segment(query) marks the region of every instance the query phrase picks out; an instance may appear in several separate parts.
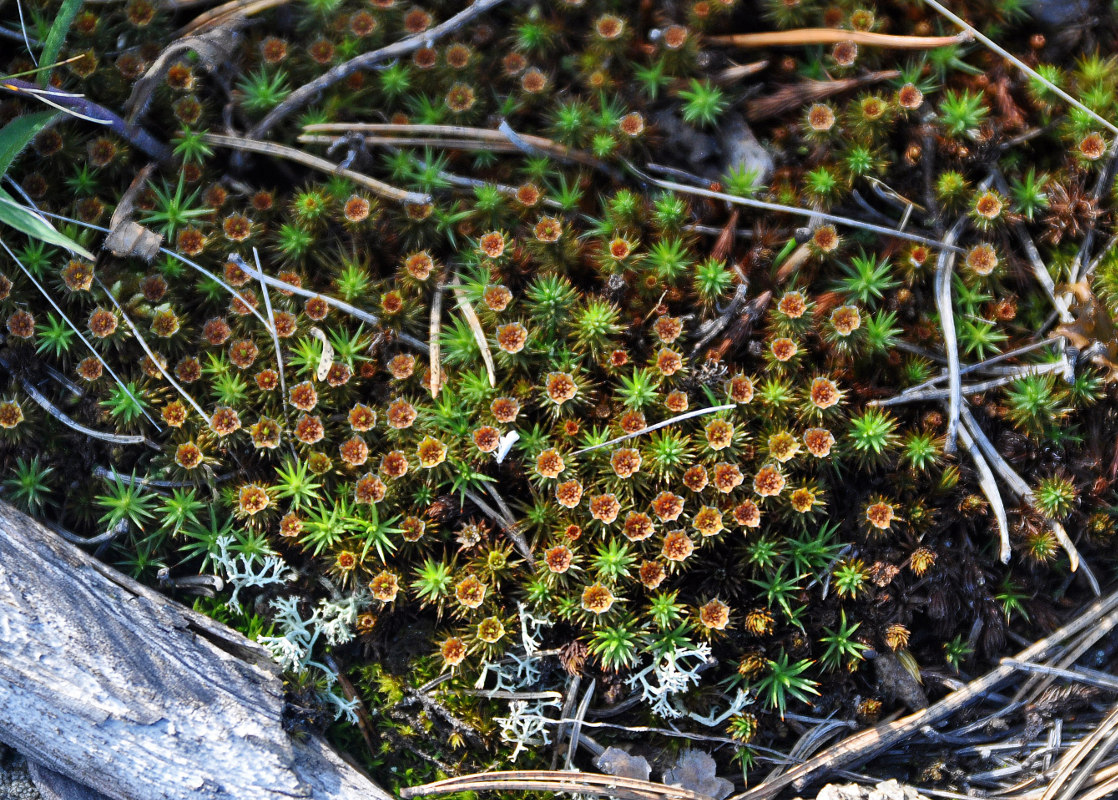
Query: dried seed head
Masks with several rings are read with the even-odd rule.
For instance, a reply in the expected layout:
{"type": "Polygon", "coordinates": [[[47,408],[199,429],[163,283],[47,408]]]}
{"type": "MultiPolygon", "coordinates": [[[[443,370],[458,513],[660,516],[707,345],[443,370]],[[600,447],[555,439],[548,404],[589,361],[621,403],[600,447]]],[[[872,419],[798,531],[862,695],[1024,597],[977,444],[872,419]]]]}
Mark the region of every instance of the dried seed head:
{"type": "Polygon", "coordinates": [[[442,463],[446,460],[447,452],[447,446],[432,437],[426,436],[417,446],[416,452],[421,466],[426,469],[430,469],[442,463]]]}
{"type": "Polygon", "coordinates": [[[701,465],[695,465],[686,470],[682,478],[684,485],[693,492],[697,493],[702,491],[708,483],[709,479],[706,469],[701,465]]]}
{"type": "Polygon", "coordinates": [[[463,113],[472,109],[476,102],[476,95],[473,89],[469,85],[462,83],[457,83],[449,89],[444,99],[445,104],[452,112],[459,113],[463,113]]]}
{"type": "Polygon", "coordinates": [[[609,494],[599,495],[591,498],[589,504],[590,511],[592,516],[604,524],[610,524],[615,521],[621,509],[621,505],[615,494],[609,494]]]}
{"type": "Polygon", "coordinates": [[[262,487],[256,484],[247,484],[239,489],[238,502],[239,508],[241,512],[249,515],[254,515],[266,509],[270,504],[270,498],[266,490],[262,487]]]}
{"type": "Polygon", "coordinates": [[[488,617],[479,623],[477,629],[477,636],[480,641],[491,644],[500,640],[505,634],[505,630],[503,625],[497,617],[488,617]]]}
{"type": "Polygon", "coordinates": [[[393,450],[384,455],[381,461],[379,468],[380,472],[390,479],[394,479],[402,477],[409,471],[409,463],[405,453],[400,450],[393,450]]]}
{"type": "Polygon", "coordinates": [[[721,513],[717,508],[707,506],[700,509],[695,515],[692,521],[692,527],[696,530],[704,537],[708,537],[716,535],[724,530],[723,517],[721,513]]]}
{"type": "Polygon", "coordinates": [[[483,300],[488,308],[493,311],[498,313],[505,310],[508,306],[512,299],[512,293],[505,286],[499,285],[491,285],[486,287],[485,291],[483,294],[483,300]]]}
{"type": "Polygon", "coordinates": [[[356,503],[370,505],[381,502],[387,494],[387,486],[378,476],[371,473],[367,473],[355,482],[354,497],[356,503]]]}
{"type": "Polygon", "coordinates": [[[695,548],[694,541],[682,530],[669,531],[665,536],[661,552],[662,557],[669,561],[683,562],[693,553],[695,548]]]}
{"type": "Polygon", "coordinates": [[[310,320],[319,321],[324,319],[329,312],[329,305],[325,299],[319,296],[306,298],[304,305],[304,312],[310,320]]]}
{"type": "Polygon", "coordinates": [[[585,588],[582,594],[581,605],[582,609],[597,616],[606,613],[613,607],[615,596],[604,586],[599,582],[585,588]]]}
{"type": "Polygon", "coordinates": [[[1079,150],[1083,157],[1094,162],[1106,154],[1106,143],[1104,138],[1097,133],[1091,133],[1086,136],[1080,141],[1079,150]]]}
{"type": "Polygon", "coordinates": [[[670,492],[664,491],[657,495],[652,502],[651,508],[653,512],[661,521],[668,522],[675,521],[679,517],[683,510],[684,504],[683,498],[670,492]]]}
{"type": "Polygon", "coordinates": [[[645,121],[643,116],[638,112],[633,111],[623,116],[619,122],[619,128],[621,133],[629,137],[638,137],[645,131],[645,121]]]}
{"type": "Polygon", "coordinates": [[[479,607],[484,600],[487,589],[486,585],[473,575],[469,575],[458,583],[455,588],[455,593],[457,601],[464,607],[472,609],[479,607]]]}
{"type": "Polygon", "coordinates": [[[552,448],[550,448],[541,452],[537,458],[536,465],[536,472],[544,478],[551,479],[555,478],[565,470],[566,466],[562,457],[558,451],[552,448]]]}
{"type": "Polygon", "coordinates": [[[544,560],[550,572],[556,574],[562,574],[567,572],[573,563],[573,554],[571,550],[564,545],[557,545],[545,551],[544,560]]]}
{"type": "Polygon", "coordinates": [[[518,353],[525,348],[528,337],[528,329],[518,321],[497,327],[496,339],[499,348],[503,351],[510,354],[518,353]]]}
{"type": "Polygon", "coordinates": [[[784,477],[776,468],[769,466],[765,466],[760,469],[755,476],[753,483],[754,491],[762,497],[767,497],[779,495],[783,489],[786,482],[784,477]]]}
{"type": "Polygon", "coordinates": [[[831,324],[838,335],[844,337],[848,336],[857,330],[861,327],[861,315],[857,308],[853,306],[845,305],[835,309],[830,316],[830,320],[831,324]]]}
{"type": "Polygon", "coordinates": [[[409,11],[404,17],[403,24],[405,31],[409,34],[414,35],[424,32],[432,23],[432,18],[429,13],[421,9],[416,8],[409,11]]]}
{"type": "Polygon", "coordinates": [[[28,312],[20,310],[15,312],[8,317],[6,325],[9,332],[12,336],[23,339],[30,339],[34,336],[35,330],[35,321],[33,315],[28,312]]]}
{"type": "Polygon", "coordinates": [[[828,104],[818,103],[810,107],[807,114],[807,121],[812,130],[820,133],[829,131],[834,127],[836,120],[835,114],[833,110],[828,104]]]}
{"type": "MultiPolygon", "coordinates": [[[[833,225],[822,225],[813,232],[812,243],[813,247],[820,253],[825,254],[831,253],[837,249],[841,243],[841,239],[833,225]]],[[[804,312],[801,310],[800,315],[804,312]]],[[[804,306],[806,309],[806,302],[804,306]]]]}
{"type": "Polygon", "coordinates": [[[853,65],[858,55],[858,45],[851,41],[843,41],[835,44],[832,50],[832,57],[836,64],[842,67],[848,67],[853,65]]]}
{"type": "Polygon", "coordinates": [[[812,382],[809,393],[809,399],[813,406],[820,410],[826,410],[838,404],[843,398],[843,393],[833,380],[823,377],[817,377],[812,382]]]}
{"type": "Polygon", "coordinates": [[[395,601],[400,589],[398,576],[387,570],[383,570],[374,577],[369,584],[369,589],[374,599],[384,603],[390,603],[395,601]]]}
{"type": "MultiPolygon", "coordinates": [[[[98,307],[91,314],[88,320],[88,328],[93,335],[99,338],[106,338],[110,336],[117,330],[118,322],[114,313],[104,308],[98,307]]],[[[13,331],[12,331],[13,335],[20,335],[13,331]]]]}
{"type": "Polygon", "coordinates": [[[678,50],[684,46],[689,36],[689,32],[686,27],[679,25],[671,25],[663,30],[662,37],[662,41],[665,47],[670,50],[678,50]]]}
{"type": "Polygon", "coordinates": [[[575,397],[578,391],[578,386],[571,374],[560,372],[554,372],[547,375],[545,386],[547,397],[557,405],[561,405],[575,397]]]}
{"type": "Polygon", "coordinates": [[[998,219],[1004,210],[1004,204],[1001,197],[995,191],[985,191],[975,200],[974,211],[978,216],[991,221],[998,219]]]}
{"type": "Polygon", "coordinates": [[[825,458],[830,454],[831,449],[835,442],[834,438],[830,431],[824,428],[812,428],[805,431],[803,439],[806,448],[815,458],[825,458]]]}
{"type": "Polygon", "coordinates": [[[621,478],[626,479],[632,476],[640,469],[642,462],[642,458],[640,454],[636,449],[628,448],[621,448],[614,453],[611,458],[611,467],[616,475],[621,478]]]}
{"type": "Polygon", "coordinates": [[[729,623],[730,613],[730,607],[719,599],[712,599],[699,609],[699,616],[700,622],[706,629],[722,631],[726,629],[729,623]]]}
{"type": "Polygon", "coordinates": [[[996,251],[992,245],[985,243],[981,243],[969,249],[966,255],[966,266],[977,275],[984,276],[991,274],[997,267],[1000,262],[996,251]]]}
{"type": "Polygon", "coordinates": [[[497,421],[503,423],[511,423],[515,421],[520,411],[520,404],[515,398],[505,397],[500,397],[493,401],[490,408],[492,414],[497,421]]]}
{"type": "Polygon", "coordinates": [[[734,508],[732,514],[734,520],[738,525],[751,528],[756,528],[760,526],[761,518],[761,511],[757,504],[751,500],[745,500],[734,508]]]}
{"type": "Polygon", "coordinates": [[[323,423],[319,417],[302,414],[296,422],[295,430],[295,434],[298,439],[305,444],[315,444],[323,438],[325,433],[323,423]]]}
{"type": "Polygon", "coordinates": [[[624,20],[617,16],[612,14],[604,14],[595,21],[595,31],[599,37],[605,40],[615,40],[622,36],[625,30],[625,25],[624,20]]]}
{"type": "Polygon", "coordinates": [[[572,479],[559,484],[556,488],[556,501],[565,508],[574,508],[578,506],[581,500],[583,492],[582,484],[577,480],[572,479]]]}

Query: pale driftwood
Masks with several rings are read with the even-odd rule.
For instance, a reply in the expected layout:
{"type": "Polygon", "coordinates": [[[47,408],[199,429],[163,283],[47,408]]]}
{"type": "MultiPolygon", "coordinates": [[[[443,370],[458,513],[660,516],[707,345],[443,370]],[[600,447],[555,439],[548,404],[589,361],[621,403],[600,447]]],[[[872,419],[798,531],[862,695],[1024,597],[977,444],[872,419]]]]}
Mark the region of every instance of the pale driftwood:
{"type": "Polygon", "coordinates": [[[264,649],[236,632],[170,600],[107,567],[16,510],[0,502],[0,739],[32,761],[115,800],[223,800],[227,799],[392,800],[390,796],[339,757],[319,737],[291,737],[283,727],[284,691],[280,673],[264,649]]]}

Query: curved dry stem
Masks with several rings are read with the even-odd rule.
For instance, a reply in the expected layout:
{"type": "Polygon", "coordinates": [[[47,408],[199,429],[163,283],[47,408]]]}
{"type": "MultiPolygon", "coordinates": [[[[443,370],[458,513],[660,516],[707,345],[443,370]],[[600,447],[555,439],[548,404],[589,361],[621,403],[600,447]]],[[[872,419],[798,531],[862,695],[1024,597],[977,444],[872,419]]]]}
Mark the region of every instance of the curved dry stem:
{"type": "Polygon", "coordinates": [[[704,37],[703,41],[708,44],[746,48],[792,46],[852,42],[859,45],[906,50],[923,50],[965,43],[974,39],[973,34],[965,30],[953,36],[915,36],[895,35],[828,28],[806,28],[790,30],[704,37]]]}
{"type": "Polygon", "coordinates": [[[291,147],[254,139],[216,134],[205,134],[202,138],[208,143],[223,147],[269,155],[297,162],[313,169],[347,178],[365,187],[379,196],[399,202],[417,205],[428,203],[432,200],[429,195],[401,190],[381,181],[336,164],[328,160],[291,147]]]}
{"type": "Polygon", "coordinates": [[[478,0],[444,22],[418,34],[405,38],[385,47],[358,56],[334,67],[314,80],[298,88],[256,125],[250,132],[253,138],[259,138],[294,111],[304,106],[321,92],[360,70],[368,69],[379,63],[406,55],[425,46],[429,46],[444,36],[457,30],[474,18],[503,3],[506,0],[478,0]]]}

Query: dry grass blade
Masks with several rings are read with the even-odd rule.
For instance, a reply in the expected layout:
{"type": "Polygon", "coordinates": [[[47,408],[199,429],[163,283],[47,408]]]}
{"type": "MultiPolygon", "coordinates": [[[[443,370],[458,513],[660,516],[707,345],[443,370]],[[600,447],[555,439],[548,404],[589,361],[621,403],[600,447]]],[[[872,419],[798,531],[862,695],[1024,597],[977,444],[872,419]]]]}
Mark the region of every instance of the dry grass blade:
{"type": "Polygon", "coordinates": [[[441,342],[440,337],[442,309],[444,289],[446,285],[446,277],[444,273],[435,289],[432,298],[429,320],[429,353],[430,391],[433,398],[438,396],[443,384],[443,375],[441,365],[441,342]]]}
{"type": "Polygon", "coordinates": [[[579,455],[616,444],[659,429],[684,420],[703,415],[731,409],[735,407],[732,403],[690,411],[646,427],[632,433],[595,445],[576,451],[571,455],[579,455]]]}
{"type": "Polygon", "coordinates": [[[185,389],[177,382],[172,374],[168,371],[158,355],[151,348],[117,299],[97,275],[94,275],[94,281],[102,290],[116,309],[136,340],[150,360],[173,388],[192,406],[202,419],[207,427],[210,423],[210,418],[201,407],[185,389]]]}
{"type": "Polygon", "coordinates": [[[106,236],[104,247],[118,257],[136,256],[150,263],[158,253],[164,237],[152,231],[131,219],[136,200],[155,168],[155,164],[149,163],[138,172],[119,201],[110,221],[110,233],[106,236]]]}
{"type": "Polygon", "coordinates": [[[471,330],[478,345],[487,370],[490,387],[496,387],[495,365],[484,330],[479,319],[457,277],[450,284],[453,289],[459,308],[471,330]]]}
{"type": "Polygon", "coordinates": [[[95,430],[87,427],[69,417],[52,403],[28,380],[20,377],[20,383],[25,391],[41,408],[58,421],[70,428],[92,438],[119,445],[144,444],[156,450],[161,450],[161,446],[141,435],[114,434],[95,430]]]}
{"type": "Polygon", "coordinates": [[[971,457],[976,469],[980,487],[989,501],[994,512],[999,534],[999,559],[1003,564],[1009,562],[1011,554],[1010,540],[1006,510],[992,470],[984,457],[981,449],[977,447],[968,427],[964,425],[958,429],[958,436],[971,457]]]}
{"type": "Polygon", "coordinates": [[[746,106],[746,116],[751,121],[762,121],[785,113],[802,105],[814,102],[864,86],[899,77],[901,72],[894,70],[871,72],[865,76],[827,81],[808,80],[783,87],[772,94],[749,101],[746,106]]]}
{"type": "Polygon", "coordinates": [[[341,176],[367,188],[378,196],[399,202],[417,205],[428,203],[431,199],[429,195],[401,190],[379,180],[336,164],[328,160],[291,147],[254,139],[216,134],[206,134],[201,138],[209,144],[283,158],[326,173],[341,176]]]}
{"type": "Polygon", "coordinates": [[[399,793],[403,799],[453,793],[461,791],[551,791],[613,797],[623,800],[710,800],[703,795],[681,788],[642,780],[604,775],[541,770],[537,771],[508,771],[485,773],[456,777],[419,786],[405,788],[399,793]]]}
{"type": "Polygon", "coordinates": [[[949,414],[945,448],[945,452],[952,453],[956,448],[955,440],[959,426],[961,402],[961,386],[960,363],[951,296],[951,280],[955,257],[955,251],[950,249],[957,240],[963,229],[965,221],[961,219],[949,230],[944,239],[944,247],[938,257],[934,283],[935,289],[935,302],[940,321],[948,364],[949,404],[949,414]]]}
{"type": "MultiPolygon", "coordinates": [[[[459,29],[474,18],[503,3],[506,0],[477,0],[447,20],[426,30],[370,52],[364,53],[334,67],[314,80],[300,87],[293,92],[251,130],[252,137],[260,137],[292,112],[308,103],[326,89],[359,71],[369,69],[379,63],[404,56],[422,47],[430,47],[442,37],[459,29]]],[[[287,0],[274,0],[281,3],[287,0]]]]}
{"type": "MultiPolygon", "coordinates": [[[[853,735],[776,779],[734,796],[729,800],[770,800],[790,785],[800,790],[811,780],[817,779],[900,743],[925,727],[941,721],[997,687],[1013,675],[1015,667],[1000,665],[995,669],[945,697],[931,706],[892,722],[882,724],[853,735]]],[[[1088,629],[1095,635],[1103,636],[1118,624],[1118,591],[1089,604],[1079,615],[1056,631],[1033,644],[1015,656],[1017,661],[1042,661],[1050,657],[1055,649],[1068,638],[1088,629]]]]}
{"type": "Polygon", "coordinates": [[[788,30],[704,37],[703,41],[707,44],[748,48],[833,44],[848,42],[866,46],[908,50],[923,50],[966,43],[973,40],[974,36],[965,30],[953,36],[909,36],[830,28],[804,28],[788,30]]]}
{"type": "Polygon", "coordinates": [[[577,163],[597,169],[610,169],[608,165],[588,154],[571,148],[541,136],[513,133],[511,138],[505,131],[486,128],[446,125],[373,123],[323,123],[305,126],[301,141],[312,140],[307,134],[321,133],[346,134],[371,134],[364,140],[369,144],[417,144],[467,147],[469,142],[486,143],[495,151],[514,152],[522,151],[525,146],[562,161],[577,163]],[[402,138],[391,138],[395,135],[402,138]]]}
{"type": "Polygon", "coordinates": [[[1090,734],[1064,754],[1056,764],[1056,774],[1041,796],[1041,800],[1054,800],[1058,797],[1062,800],[1069,800],[1088,777],[1099,759],[1113,748],[1118,731],[1118,705],[1115,705],[1104,719],[1090,734]],[[1079,768],[1083,761],[1088,758],[1100,743],[1107,745],[1096,750],[1091,760],[1095,763],[1079,768]]]}
{"type": "Polygon", "coordinates": [[[201,14],[177,32],[177,36],[195,35],[207,30],[223,26],[236,18],[250,16],[286,4],[291,0],[232,0],[232,1],[216,7],[201,14]]]}

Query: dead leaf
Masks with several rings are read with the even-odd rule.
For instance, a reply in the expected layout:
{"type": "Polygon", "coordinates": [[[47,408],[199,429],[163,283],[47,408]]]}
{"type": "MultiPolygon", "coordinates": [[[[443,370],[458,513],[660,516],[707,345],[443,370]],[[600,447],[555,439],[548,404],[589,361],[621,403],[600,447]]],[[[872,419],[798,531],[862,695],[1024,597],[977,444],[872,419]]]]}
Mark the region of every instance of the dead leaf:
{"type": "Polygon", "coordinates": [[[238,25],[231,19],[227,25],[180,39],[168,45],[134,86],[131,94],[125,104],[125,117],[129,123],[135,123],[145,111],[156,89],[166,72],[178,57],[190,51],[196,53],[204,70],[211,73],[231,61],[236,41],[238,25]]]}
{"type": "Polygon", "coordinates": [[[310,327],[310,334],[320,341],[323,347],[319,363],[316,369],[316,377],[319,382],[325,380],[333,364],[334,360],[335,351],[322,330],[316,327],[310,327]]]}
{"type": "Polygon", "coordinates": [[[149,263],[158,253],[163,240],[162,235],[156,233],[130,219],[135,203],[136,198],[153,171],[155,165],[148,163],[134,178],[115,209],[110,222],[110,230],[105,240],[103,247],[119,257],[138,257],[149,263]]]}

